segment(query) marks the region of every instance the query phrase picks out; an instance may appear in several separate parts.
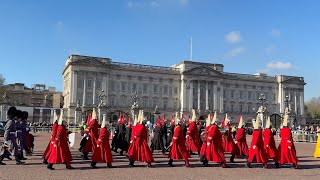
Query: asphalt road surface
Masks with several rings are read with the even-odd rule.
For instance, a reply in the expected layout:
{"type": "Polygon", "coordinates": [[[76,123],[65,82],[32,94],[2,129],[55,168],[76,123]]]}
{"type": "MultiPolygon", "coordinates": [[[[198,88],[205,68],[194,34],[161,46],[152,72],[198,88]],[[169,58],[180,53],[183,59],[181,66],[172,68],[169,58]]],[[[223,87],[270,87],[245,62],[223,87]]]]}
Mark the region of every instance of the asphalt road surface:
{"type": "MultiPolygon", "coordinates": [[[[313,159],[315,144],[303,143],[296,143],[296,147],[299,160],[300,169],[292,169],[291,166],[283,166],[277,170],[272,167],[273,161],[269,162],[270,169],[263,169],[261,164],[253,164],[253,169],[245,168],[245,159],[235,159],[236,163],[227,163],[231,167],[223,169],[218,164],[210,163],[209,167],[202,167],[202,163],[200,163],[198,155],[192,155],[190,161],[192,168],[183,167],[184,161],[174,162],[175,167],[167,167],[168,158],[156,152],[154,154],[155,162],[151,168],[146,168],[144,163],[136,163],[137,167],[128,167],[129,160],[124,156],[120,156],[115,153],[113,157],[114,161],[113,164],[114,168],[110,169],[106,167],[106,164],[97,164],[97,169],[90,169],[90,161],[86,161],[82,159],[78,150],[80,138],[78,133],[76,145],[71,151],[74,159],[71,163],[75,170],[67,170],[64,165],[54,165],[55,170],[51,171],[46,169],[46,165],[43,165],[41,157],[48,143],[50,137],[50,133],[35,133],[35,150],[33,156],[27,156],[26,165],[20,166],[15,165],[14,161],[5,160],[6,166],[0,166],[0,179],[10,179],[14,180],[31,179],[39,179],[43,180],[48,179],[66,179],[70,180],[75,179],[113,179],[111,180],[120,179],[165,179],[163,180],[172,179],[176,180],[181,179],[233,179],[274,179],[272,180],[281,179],[305,179],[310,180],[315,179],[320,180],[320,159],[313,159]]],[[[230,154],[226,154],[227,161],[229,161],[230,154]]],[[[1,136],[0,143],[2,144],[3,138],[1,136]]]]}

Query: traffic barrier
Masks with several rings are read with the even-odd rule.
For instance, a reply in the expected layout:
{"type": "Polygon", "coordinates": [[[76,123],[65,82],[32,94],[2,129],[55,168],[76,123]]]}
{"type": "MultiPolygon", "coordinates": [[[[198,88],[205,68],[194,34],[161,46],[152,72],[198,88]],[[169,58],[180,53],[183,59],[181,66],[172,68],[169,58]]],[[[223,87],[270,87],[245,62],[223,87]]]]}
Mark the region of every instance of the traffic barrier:
{"type": "MultiPolygon", "coordinates": [[[[296,142],[300,142],[315,143],[317,142],[317,138],[319,134],[315,133],[301,132],[293,131],[292,133],[293,141],[296,142]]],[[[280,141],[281,139],[280,135],[277,131],[276,137],[277,141],[280,141]]]]}

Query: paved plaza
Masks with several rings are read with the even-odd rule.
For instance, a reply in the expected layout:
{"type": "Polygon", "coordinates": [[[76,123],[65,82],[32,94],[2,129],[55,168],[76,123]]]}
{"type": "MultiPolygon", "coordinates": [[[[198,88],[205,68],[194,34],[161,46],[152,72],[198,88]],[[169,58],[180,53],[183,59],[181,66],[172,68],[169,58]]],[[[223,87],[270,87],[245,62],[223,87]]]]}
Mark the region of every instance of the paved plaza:
{"type": "MultiPolygon", "coordinates": [[[[26,165],[22,166],[17,166],[14,161],[9,161],[5,160],[6,166],[0,166],[0,180],[10,179],[14,180],[25,179],[85,179],[173,179],[259,179],[320,179],[320,159],[313,159],[315,144],[300,143],[296,143],[297,151],[300,163],[299,164],[301,169],[296,170],[289,167],[283,167],[279,169],[273,169],[270,162],[270,169],[263,169],[261,164],[254,164],[252,169],[245,168],[245,160],[236,159],[236,163],[229,164],[230,168],[224,169],[215,164],[211,163],[209,167],[202,167],[198,155],[193,155],[190,161],[192,168],[187,168],[183,167],[184,161],[174,162],[175,166],[171,168],[167,167],[168,158],[163,156],[159,153],[154,153],[155,162],[151,168],[146,168],[144,163],[136,163],[137,167],[132,168],[128,166],[128,160],[125,156],[113,155],[114,161],[112,169],[106,168],[106,164],[98,164],[98,169],[90,169],[90,161],[84,161],[77,150],[80,138],[80,134],[77,134],[77,146],[71,150],[73,155],[74,160],[71,165],[76,169],[72,170],[66,170],[64,165],[54,165],[55,169],[54,171],[47,170],[45,165],[43,165],[41,157],[50,137],[50,133],[35,133],[35,150],[34,155],[26,160],[26,165]]],[[[226,159],[229,160],[230,155],[226,154],[226,159]]],[[[0,143],[2,144],[3,138],[1,136],[0,143]]]]}

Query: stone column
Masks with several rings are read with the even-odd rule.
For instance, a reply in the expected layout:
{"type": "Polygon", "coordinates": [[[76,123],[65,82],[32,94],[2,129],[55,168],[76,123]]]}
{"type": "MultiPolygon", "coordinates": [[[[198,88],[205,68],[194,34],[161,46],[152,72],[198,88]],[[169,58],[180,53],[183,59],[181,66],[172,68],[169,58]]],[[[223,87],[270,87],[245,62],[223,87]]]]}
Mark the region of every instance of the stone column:
{"type": "Polygon", "coordinates": [[[93,97],[92,95],[93,99],[93,105],[97,104],[95,103],[96,101],[96,74],[94,74],[93,87],[93,97]]]}
{"type": "Polygon", "coordinates": [[[197,98],[198,102],[198,110],[200,110],[200,104],[201,106],[200,101],[201,96],[199,95],[201,95],[200,88],[200,82],[198,79],[198,92],[197,90],[198,94],[198,100],[197,98]]]}
{"type": "Polygon", "coordinates": [[[184,75],[181,75],[181,88],[180,92],[181,106],[181,110],[180,110],[182,113],[186,111],[186,103],[187,105],[186,98],[186,79],[184,79],[184,75]]]}
{"type": "Polygon", "coordinates": [[[297,109],[297,95],[295,91],[294,96],[294,107],[295,105],[294,109],[296,114],[298,114],[297,109]]]}
{"type": "Polygon", "coordinates": [[[209,108],[209,94],[208,81],[206,81],[206,100],[205,101],[206,105],[206,109],[204,110],[208,110],[209,108]]]}
{"type": "Polygon", "coordinates": [[[193,82],[191,79],[190,84],[189,99],[189,110],[190,112],[193,108],[193,82]]]}
{"type": "Polygon", "coordinates": [[[304,116],[304,91],[303,89],[300,93],[300,113],[301,111],[300,115],[303,116],[304,116]]]}
{"type": "Polygon", "coordinates": [[[213,110],[217,110],[217,89],[216,84],[215,86],[213,81],[213,110]]]}
{"type": "Polygon", "coordinates": [[[39,123],[42,123],[43,121],[43,109],[41,109],[43,108],[39,109],[40,113],[39,119],[39,123]]]}
{"type": "Polygon", "coordinates": [[[70,90],[73,91],[73,99],[72,103],[76,104],[77,102],[77,88],[78,90],[77,85],[77,79],[78,81],[77,76],[77,71],[73,71],[74,76],[73,81],[73,89],[70,90]]]}
{"type": "Polygon", "coordinates": [[[87,86],[86,88],[87,84],[86,86],[87,82],[87,78],[85,73],[84,75],[84,79],[83,88],[83,106],[87,105],[86,104],[86,97],[87,89],[86,91],[87,86]]]}
{"type": "Polygon", "coordinates": [[[224,88],[222,84],[220,82],[220,113],[223,113],[224,111],[224,105],[223,107],[224,103],[224,96],[223,98],[224,94],[223,95],[224,91],[224,88]]]}
{"type": "Polygon", "coordinates": [[[66,87],[70,90],[69,93],[69,98],[68,96],[69,100],[69,105],[71,105],[73,103],[74,99],[74,91],[73,93],[74,89],[74,72],[72,69],[70,72],[70,80],[67,81],[69,81],[68,86],[69,86],[71,87],[66,87]]]}

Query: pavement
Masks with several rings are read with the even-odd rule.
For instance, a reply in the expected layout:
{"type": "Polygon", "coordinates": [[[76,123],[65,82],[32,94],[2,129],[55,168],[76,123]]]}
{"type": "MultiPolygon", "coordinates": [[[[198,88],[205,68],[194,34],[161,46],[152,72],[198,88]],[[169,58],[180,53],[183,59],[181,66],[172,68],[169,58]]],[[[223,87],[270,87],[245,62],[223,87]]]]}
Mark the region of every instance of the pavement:
{"type": "MultiPolygon", "coordinates": [[[[320,159],[313,158],[315,144],[305,143],[295,143],[299,160],[299,165],[300,169],[292,169],[291,165],[282,167],[278,169],[272,168],[273,161],[269,162],[270,169],[263,169],[261,164],[253,164],[253,169],[245,168],[245,159],[235,159],[236,163],[228,163],[229,167],[224,169],[214,163],[210,163],[209,167],[203,167],[199,159],[198,155],[192,155],[190,161],[192,168],[183,167],[184,161],[174,162],[175,167],[167,167],[168,158],[156,152],[154,154],[155,162],[151,168],[146,168],[144,163],[136,163],[137,167],[128,167],[129,160],[124,156],[120,156],[115,153],[113,157],[114,160],[112,169],[106,167],[106,164],[97,164],[97,169],[90,169],[90,160],[86,161],[82,159],[78,150],[80,139],[80,134],[76,135],[76,146],[71,150],[74,160],[72,163],[74,170],[67,170],[64,165],[54,165],[55,170],[50,171],[46,169],[46,165],[42,165],[42,155],[48,143],[50,137],[50,133],[35,133],[35,150],[33,156],[27,156],[26,164],[21,166],[17,166],[14,161],[5,160],[6,166],[0,166],[0,180],[18,180],[20,179],[27,180],[65,179],[71,180],[76,179],[110,179],[114,180],[119,179],[164,179],[162,180],[171,179],[177,180],[184,179],[197,179],[201,180],[212,179],[273,179],[291,179],[306,179],[311,180],[315,179],[320,180],[320,159]]],[[[230,154],[226,154],[227,161],[229,161],[230,154]]],[[[2,145],[3,137],[0,137],[0,142],[2,145]]],[[[250,142],[250,137],[247,138],[250,142]]]]}

